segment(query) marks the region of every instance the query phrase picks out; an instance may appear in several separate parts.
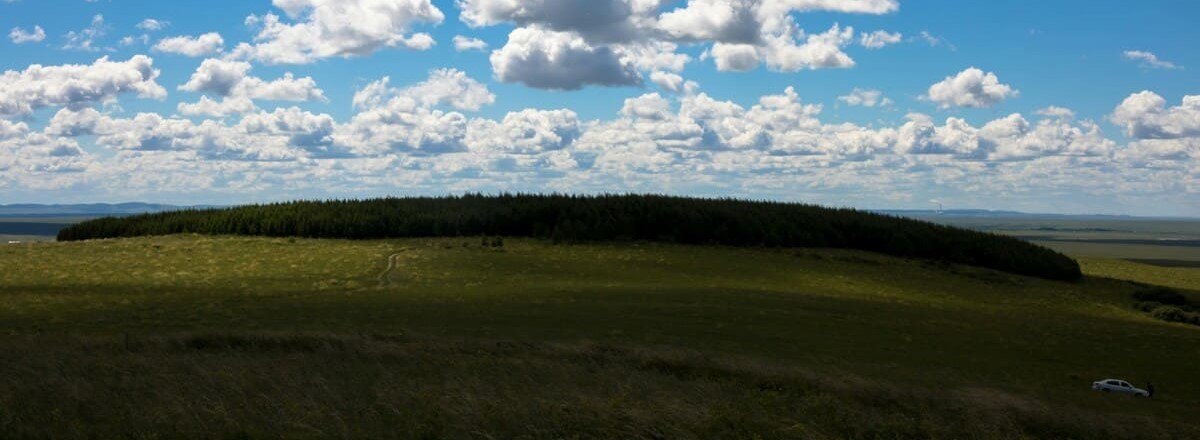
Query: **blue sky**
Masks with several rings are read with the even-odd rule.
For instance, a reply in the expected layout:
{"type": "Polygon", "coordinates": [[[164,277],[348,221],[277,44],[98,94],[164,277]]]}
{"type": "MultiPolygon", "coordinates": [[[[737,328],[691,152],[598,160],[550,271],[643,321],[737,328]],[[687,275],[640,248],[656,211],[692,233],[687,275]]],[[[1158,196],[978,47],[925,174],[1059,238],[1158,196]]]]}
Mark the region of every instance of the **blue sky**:
{"type": "Polygon", "coordinates": [[[175,203],[239,203],[305,198],[454,193],[468,191],[646,192],[781,199],[866,208],[926,208],[939,201],[950,207],[1057,212],[1200,216],[1200,96],[1200,54],[1188,45],[1200,39],[1196,2],[857,0],[461,0],[298,0],[180,2],[107,0],[0,0],[0,71],[0,203],[140,200],[175,203]],[[480,40],[474,48],[459,47],[455,38],[480,40]]]}

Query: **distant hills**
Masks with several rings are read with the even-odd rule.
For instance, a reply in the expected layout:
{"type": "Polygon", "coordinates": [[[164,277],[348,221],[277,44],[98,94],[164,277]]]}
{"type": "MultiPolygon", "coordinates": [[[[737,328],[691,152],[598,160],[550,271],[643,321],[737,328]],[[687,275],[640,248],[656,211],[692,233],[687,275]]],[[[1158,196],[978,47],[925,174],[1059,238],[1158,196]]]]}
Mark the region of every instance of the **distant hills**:
{"type": "MultiPolygon", "coordinates": [[[[94,217],[131,215],[164,212],[185,209],[204,209],[225,207],[220,205],[177,205],[136,202],[111,204],[105,203],[81,204],[16,204],[0,205],[0,217],[51,216],[94,217]]],[[[939,211],[933,210],[869,209],[865,211],[881,214],[920,219],[939,218],[1041,219],[1078,220],[1135,220],[1148,218],[1124,215],[1030,213],[1017,211],[974,209],[960,209],[939,211]]],[[[1167,217],[1157,219],[1173,219],[1167,217]]]]}
{"type": "Polygon", "coordinates": [[[132,215],[170,211],[192,208],[210,208],[216,206],[184,206],[133,202],[129,203],[109,204],[98,203],[94,204],[20,204],[0,205],[0,216],[6,217],[61,216],[95,217],[132,215]]]}
{"type": "Polygon", "coordinates": [[[998,219],[1049,220],[1105,220],[1109,221],[1154,219],[1161,220],[1194,220],[1196,219],[1165,217],[1146,217],[1123,215],[1089,214],[1066,214],[1032,213],[1014,211],[975,209],[960,209],[956,210],[945,210],[940,212],[935,210],[867,210],[880,214],[911,218],[926,219],[944,218],[949,219],[964,219],[975,218],[998,219]]]}

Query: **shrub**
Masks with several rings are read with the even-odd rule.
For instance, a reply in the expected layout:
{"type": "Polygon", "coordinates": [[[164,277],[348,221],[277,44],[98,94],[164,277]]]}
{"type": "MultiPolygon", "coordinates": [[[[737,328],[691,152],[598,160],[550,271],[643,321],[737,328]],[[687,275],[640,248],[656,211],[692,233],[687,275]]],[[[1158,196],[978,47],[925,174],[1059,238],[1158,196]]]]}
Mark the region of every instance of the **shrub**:
{"type": "Polygon", "coordinates": [[[1186,311],[1180,307],[1165,305],[1156,308],[1150,312],[1152,316],[1163,321],[1183,323],[1195,325],[1200,325],[1200,314],[1186,311]]]}

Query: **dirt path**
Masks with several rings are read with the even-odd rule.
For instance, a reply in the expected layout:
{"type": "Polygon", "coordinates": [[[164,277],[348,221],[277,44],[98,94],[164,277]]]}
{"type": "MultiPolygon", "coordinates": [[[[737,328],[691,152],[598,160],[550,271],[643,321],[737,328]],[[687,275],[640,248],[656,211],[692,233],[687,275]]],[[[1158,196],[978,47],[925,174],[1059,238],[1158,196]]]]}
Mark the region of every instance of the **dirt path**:
{"type": "Polygon", "coordinates": [[[378,277],[379,283],[379,287],[386,287],[392,284],[391,273],[399,268],[399,261],[408,250],[406,249],[388,256],[388,264],[386,268],[378,277]]]}

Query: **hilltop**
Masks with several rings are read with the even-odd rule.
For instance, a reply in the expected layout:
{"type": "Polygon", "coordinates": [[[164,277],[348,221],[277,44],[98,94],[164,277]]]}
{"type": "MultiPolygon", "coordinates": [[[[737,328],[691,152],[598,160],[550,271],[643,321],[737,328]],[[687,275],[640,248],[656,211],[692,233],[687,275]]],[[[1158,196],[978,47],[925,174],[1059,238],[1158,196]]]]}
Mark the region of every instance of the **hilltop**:
{"type": "Polygon", "coordinates": [[[1014,238],[856,210],[828,208],[802,204],[724,199],[703,199],[645,195],[573,196],[561,195],[469,195],[460,197],[416,198],[298,202],[216,209],[194,209],[88,221],[59,231],[58,240],[65,241],[189,233],[285,237],[367,239],[427,237],[496,236],[544,238],[558,242],[648,241],[671,243],[766,247],[807,247],[857,249],[895,256],[959,263],[1051,279],[1072,280],[1082,276],[1078,264],[1066,255],[1014,238]]]}

